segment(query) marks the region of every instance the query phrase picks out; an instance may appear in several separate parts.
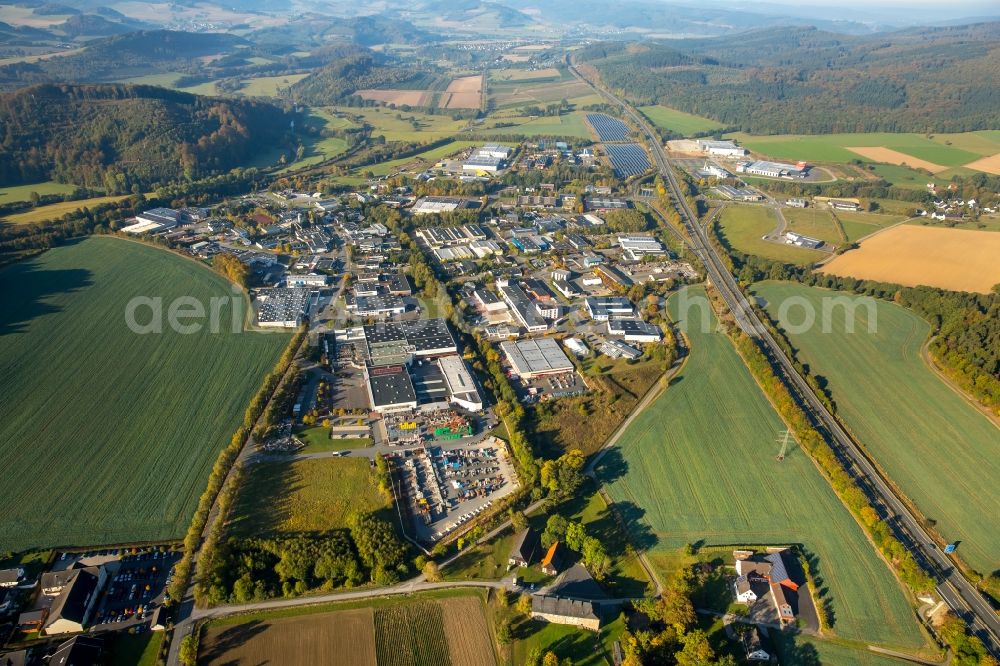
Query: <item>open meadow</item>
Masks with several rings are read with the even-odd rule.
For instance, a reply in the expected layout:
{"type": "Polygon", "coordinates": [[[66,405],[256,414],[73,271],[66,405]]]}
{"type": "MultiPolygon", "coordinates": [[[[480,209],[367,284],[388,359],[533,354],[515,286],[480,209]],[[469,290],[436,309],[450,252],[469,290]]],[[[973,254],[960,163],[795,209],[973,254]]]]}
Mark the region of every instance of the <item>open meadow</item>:
{"type": "Polygon", "coordinates": [[[491,103],[496,109],[527,104],[544,105],[565,99],[571,101],[575,98],[589,97],[593,91],[584,83],[576,79],[566,69],[553,69],[549,75],[544,77],[537,76],[503,79],[491,79],[488,84],[488,95],[491,103]]]}
{"type": "Polygon", "coordinates": [[[350,513],[377,511],[388,508],[388,504],[378,491],[375,475],[367,458],[359,457],[332,457],[289,461],[258,462],[249,466],[234,511],[234,517],[230,524],[232,532],[240,536],[274,536],[286,533],[305,532],[318,532],[345,527],[350,513]]]}
{"type": "Polygon", "coordinates": [[[959,291],[989,293],[993,286],[1000,283],[1000,234],[994,231],[944,228],[903,224],[884,231],[862,242],[859,247],[836,257],[822,267],[822,271],[834,275],[874,280],[911,286],[924,285],[959,291]]]}
{"type": "Polygon", "coordinates": [[[711,119],[687,113],[659,105],[639,106],[640,111],[657,126],[685,136],[690,136],[697,133],[719,129],[722,124],[711,119]]]}
{"type": "Polygon", "coordinates": [[[468,123],[464,120],[455,121],[447,114],[428,114],[415,111],[405,111],[383,107],[354,108],[350,107],[339,107],[335,109],[349,116],[359,118],[373,127],[372,136],[382,136],[388,141],[406,141],[429,142],[456,134],[468,123]]]}
{"type": "Polygon", "coordinates": [[[61,202],[44,205],[0,218],[0,222],[15,224],[29,224],[42,222],[59,218],[68,213],[72,213],[85,207],[91,207],[103,204],[121,201],[130,195],[116,195],[61,202]]]}
{"type": "Polygon", "coordinates": [[[849,242],[854,242],[879,230],[902,221],[907,218],[903,215],[897,215],[842,211],[836,211],[835,214],[849,242]]]}
{"type": "Polygon", "coordinates": [[[844,244],[844,238],[840,231],[840,227],[829,211],[812,208],[785,208],[782,212],[788,224],[788,230],[814,238],[820,239],[833,246],[838,246],[844,244]]]}
{"type": "MultiPolygon", "coordinates": [[[[97,237],[52,249],[37,257],[5,268],[0,279],[18,289],[4,289],[0,297],[0,381],[5,388],[0,410],[0,489],[6,517],[0,525],[0,551],[64,545],[93,545],[178,538],[184,534],[216,456],[239,425],[248,402],[289,341],[289,335],[242,331],[245,299],[238,294],[237,332],[232,332],[232,288],[222,277],[194,262],[160,250],[124,240],[97,237]],[[194,297],[208,308],[210,297],[225,298],[219,332],[176,333],[165,323],[162,333],[135,334],[126,326],[125,309],[131,298],[163,298],[164,310],[179,296],[194,297]]],[[[140,308],[135,319],[143,324],[150,318],[150,308],[140,308]]]]}
{"type": "MultiPolygon", "coordinates": [[[[802,361],[827,380],[840,418],[906,495],[910,497],[946,540],[961,542],[958,553],[979,572],[991,572],[1000,566],[1000,532],[993,517],[1000,502],[1000,429],[939,378],[925,362],[920,352],[930,330],[929,324],[910,310],[881,300],[875,302],[876,332],[868,333],[869,311],[859,306],[850,315],[845,308],[834,308],[825,333],[817,326],[802,334],[788,334],[802,361]]],[[[775,320],[780,303],[789,298],[805,299],[820,313],[824,297],[846,294],[796,284],[768,282],[756,285],[753,290],[767,300],[767,310],[775,320]]],[[[798,323],[801,309],[793,308],[787,317],[798,323]]]]}
{"type": "Polygon", "coordinates": [[[726,335],[719,330],[702,288],[691,288],[672,297],[667,305],[689,340],[691,352],[685,366],[664,393],[639,414],[596,470],[640,546],[644,546],[653,565],[664,570],[686,544],[725,546],[799,543],[812,558],[811,571],[823,580],[824,592],[816,602],[830,606],[834,633],[845,638],[916,648],[924,643],[901,586],[808,455],[793,443],[782,460],[777,459],[785,426],[752,377],[726,335]],[[689,296],[693,303],[680,312],[689,296]]]}
{"type": "Polygon", "coordinates": [[[488,119],[482,127],[483,131],[488,131],[492,134],[531,137],[555,136],[560,137],[571,137],[587,139],[591,138],[591,132],[585,121],[585,113],[576,110],[556,116],[529,117],[523,116],[504,116],[488,119]],[[508,126],[496,126],[497,123],[508,126]]]}
{"type": "Polygon", "coordinates": [[[241,82],[240,93],[247,96],[251,96],[274,97],[278,96],[279,91],[287,89],[293,84],[306,77],[306,73],[288,74],[276,76],[271,76],[255,77],[246,79],[241,82]]]}
{"type": "Polygon", "coordinates": [[[370,602],[350,602],[231,618],[210,623],[202,634],[198,663],[203,666],[252,666],[268,663],[296,666],[342,663],[363,666],[487,666],[498,662],[487,622],[482,594],[468,591],[449,591],[415,596],[377,599],[370,602]]]}
{"type": "Polygon", "coordinates": [[[53,194],[65,195],[70,194],[76,189],[76,186],[71,184],[59,183],[52,181],[37,183],[25,185],[20,185],[0,187],[0,204],[31,201],[31,197],[33,192],[41,196],[53,194]]]}
{"type": "Polygon", "coordinates": [[[744,253],[756,255],[790,264],[803,265],[811,264],[825,257],[826,253],[816,250],[762,240],[763,236],[772,233],[779,223],[773,209],[763,206],[743,206],[730,204],[721,213],[718,221],[721,234],[731,247],[744,253]]]}
{"type": "Polygon", "coordinates": [[[850,162],[856,160],[924,168],[934,173],[943,171],[945,177],[954,169],[963,167],[988,171],[981,159],[1000,154],[1000,130],[985,130],[973,132],[949,134],[887,133],[867,133],[812,135],[779,135],[761,136],[738,133],[728,135],[753,151],[770,158],[784,160],[802,160],[814,162],[850,162]]]}

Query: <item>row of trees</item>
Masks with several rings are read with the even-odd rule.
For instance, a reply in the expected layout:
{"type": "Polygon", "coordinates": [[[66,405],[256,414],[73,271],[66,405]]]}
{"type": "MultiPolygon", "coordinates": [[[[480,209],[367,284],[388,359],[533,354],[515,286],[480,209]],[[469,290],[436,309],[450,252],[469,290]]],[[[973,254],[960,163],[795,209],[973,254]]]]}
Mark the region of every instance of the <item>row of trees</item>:
{"type": "MultiPolygon", "coordinates": [[[[178,602],[186,592],[193,570],[193,556],[198,548],[211,508],[222,491],[226,478],[230,479],[230,488],[236,488],[234,480],[238,480],[238,474],[229,475],[254,425],[264,410],[271,395],[295,357],[306,336],[308,330],[301,328],[292,339],[273,370],[267,376],[245,410],[243,423],[233,436],[230,443],[220,452],[210,474],[207,487],[199,499],[199,503],[184,539],[184,554],[175,566],[174,578],[169,590],[172,601],[178,602]]],[[[210,563],[213,557],[211,549],[202,548],[202,554],[210,563]]],[[[220,528],[224,518],[223,513],[214,525],[220,528]]],[[[196,598],[200,589],[196,584],[196,598]]]]}

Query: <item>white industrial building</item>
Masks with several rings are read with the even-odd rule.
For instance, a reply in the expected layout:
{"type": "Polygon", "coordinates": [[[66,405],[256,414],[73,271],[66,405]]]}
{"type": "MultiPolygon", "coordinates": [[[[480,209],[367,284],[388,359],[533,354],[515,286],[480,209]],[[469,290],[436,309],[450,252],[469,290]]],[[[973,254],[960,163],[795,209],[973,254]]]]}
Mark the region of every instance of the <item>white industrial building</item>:
{"type": "Polygon", "coordinates": [[[141,213],[135,217],[135,223],[125,227],[121,231],[135,235],[156,233],[168,230],[177,226],[180,222],[181,212],[167,208],[155,208],[148,211],[141,213]]]}
{"type": "Polygon", "coordinates": [[[751,162],[742,162],[737,165],[737,172],[753,175],[777,178],[789,178],[793,177],[804,178],[808,170],[808,165],[804,162],[799,162],[795,165],[768,161],[759,160],[751,162]]]}
{"type": "Polygon", "coordinates": [[[322,287],[327,285],[328,276],[321,274],[312,273],[308,274],[286,275],[286,287],[292,288],[295,287],[322,287]]]}
{"type": "Polygon", "coordinates": [[[697,140],[697,143],[701,151],[710,155],[728,157],[741,157],[747,155],[747,149],[738,146],[732,141],[697,140]]]}
{"type": "Polygon", "coordinates": [[[809,237],[790,231],[785,233],[785,243],[807,248],[814,249],[821,247],[824,243],[822,240],[809,237]]]}
{"type": "Polygon", "coordinates": [[[521,379],[528,380],[543,376],[570,372],[574,370],[573,364],[565,354],[553,338],[542,338],[521,340],[514,342],[502,342],[500,346],[513,370],[521,379]]]}
{"type": "Polygon", "coordinates": [[[457,355],[451,355],[438,358],[438,364],[444,376],[451,402],[469,411],[478,412],[483,409],[483,402],[473,379],[463,359],[457,355]]]}
{"type": "Polygon", "coordinates": [[[639,235],[623,235],[618,237],[617,241],[626,257],[634,261],[636,261],[647,255],[662,255],[666,253],[665,249],[661,243],[655,238],[651,236],[639,235]]]}
{"type": "Polygon", "coordinates": [[[512,149],[506,146],[499,144],[488,144],[481,147],[476,151],[477,155],[505,160],[509,158],[512,152],[512,149]]]}
{"type": "Polygon", "coordinates": [[[656,326],[650,323],[637,319],[619,319],[615,320],[608,320],[608,335],[619,336],[628,342],[651,343],[659,342],[662,336],[660,329],[656,326]]]}

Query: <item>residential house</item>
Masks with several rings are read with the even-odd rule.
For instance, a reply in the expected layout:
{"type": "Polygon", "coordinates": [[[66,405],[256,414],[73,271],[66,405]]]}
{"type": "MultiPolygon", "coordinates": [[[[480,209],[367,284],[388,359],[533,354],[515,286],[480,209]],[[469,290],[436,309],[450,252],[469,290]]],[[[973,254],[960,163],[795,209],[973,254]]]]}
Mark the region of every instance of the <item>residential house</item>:
{"type": "Polygon", "coordinates": [[[532,560],[539,545],[537,536],[533,529],[529,527],[516,534],[513,543],[508,561],[508,567],[525,567],[530,565],[532,560]]]}
{"type": "Polygon", "coordinates": [[[48,635],[83,631],[90,621],[97,599],[106,579],[106,570],[102,567],[84,567],[86,568],[72,570],[73,576],[66,582],[51,606],[49,616],[43,626],[43,633],[48,635]]]}
{"type": "Polygon", "coordinates": [[[562,559],[560,549],[560,544],[557,540],[549,548],[541,563],[541,569],[543,573],[550,576],[554,576],[558,574],[562,563],[562,559]]]}
{"type": "Polygon", "coordinates": [[[601,620],[595,602],[552,595],[535,595],[531,596],[532,608],[531,617],[553,623],[571,625],[596,631],[600,629],[601,620]]]}

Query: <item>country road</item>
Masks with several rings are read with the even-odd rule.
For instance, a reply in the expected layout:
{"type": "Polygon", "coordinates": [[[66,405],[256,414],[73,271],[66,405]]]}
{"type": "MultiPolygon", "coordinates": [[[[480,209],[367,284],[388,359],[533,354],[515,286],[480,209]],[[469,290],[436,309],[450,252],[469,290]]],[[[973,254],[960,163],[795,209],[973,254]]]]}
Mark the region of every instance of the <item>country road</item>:
{"type": "Polygon", "coordinates": [[[568,57],[569,70],[623,112],[645,135],[659,171],[667,182],[688,232],[690,246],[706,267],[710,281],[716,287],[741,329],[760,342],[763,349],[820,431],[829,441],[838,455],[872,501],[882,517],[919,563],[934,574],[938,582],[937,591],[953,611],[966,622],[994,656],[1000,656],[1000,618],[951,560],[935,543],[906,503],[898,495],[874,463],[819,400],[754,311],[710,242],[706,233],[682,194],[670,161],[654,130],[635,109],[601,86],[583,76],[568,57]]]}

